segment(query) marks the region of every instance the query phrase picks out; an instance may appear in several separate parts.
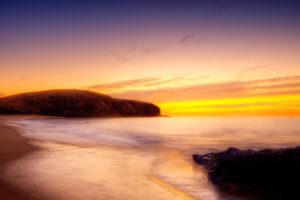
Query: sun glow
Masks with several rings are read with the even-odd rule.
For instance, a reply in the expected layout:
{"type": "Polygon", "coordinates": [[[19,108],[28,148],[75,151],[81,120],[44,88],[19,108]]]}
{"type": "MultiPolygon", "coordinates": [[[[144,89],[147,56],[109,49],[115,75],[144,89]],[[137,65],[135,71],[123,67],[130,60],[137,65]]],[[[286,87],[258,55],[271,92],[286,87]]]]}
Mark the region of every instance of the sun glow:
{"type": "Polygon", "coordinates": [[[264,97],[242,98],[214,99],[216,100],[187,101],[179,102],[168,102],[159,104],[160,108],[161,108],[164,115],[283,115],[294,116],[300,114],[300,95],[287,95],[285,96],[268,96],[264,97]]]}

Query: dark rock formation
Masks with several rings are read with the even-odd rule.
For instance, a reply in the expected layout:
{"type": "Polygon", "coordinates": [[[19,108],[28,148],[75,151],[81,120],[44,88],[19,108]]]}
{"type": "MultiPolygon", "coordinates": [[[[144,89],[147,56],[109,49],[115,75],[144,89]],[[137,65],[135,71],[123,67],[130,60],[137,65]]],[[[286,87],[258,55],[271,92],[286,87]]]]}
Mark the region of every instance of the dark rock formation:
{"type": "Polygon", "coordinates": [[[141,102],[130,100],[115,99],[109,96],[96,93],[95,92],[78,90],[52,90],[50,91],[27,93],[0,98],[0,114],[34,114],[69,117],[83,117],[88,116],[90,117],[95,116],[99,117],[122,116],[156,116],[160,115],[160,108],[150,103],[141,102]]]}
{"type": "Polygon", "coordinates": [[[230,148],[225,151],[217,153],[210,153],[203,155],[194,154],[193,157],[194,161],[204,166],[208,172],[209,178],[213,184],[217,185],[221,190],[237,194],[245,194],[256,199],[300,199],[300,146],[294,148],[280,149],[275,150],[271,149],[267,149],[259,151],[249,150],[239,150],[234,148],[230,148]]]}

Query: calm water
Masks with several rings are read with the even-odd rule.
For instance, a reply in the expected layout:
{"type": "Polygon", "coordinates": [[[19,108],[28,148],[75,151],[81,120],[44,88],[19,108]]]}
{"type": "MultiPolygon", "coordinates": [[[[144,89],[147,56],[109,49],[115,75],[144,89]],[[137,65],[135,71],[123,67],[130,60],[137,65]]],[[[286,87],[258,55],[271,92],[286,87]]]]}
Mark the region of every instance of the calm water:
{"type": "Polygon", "coordinates": [[[235,198],[223,195],[216,191],[206,178],[206,172],[192,161],[191,157],[192,153],[202,153],[225,149],[230,146],[238,147],[243,149],[248,148],[259,149],[269,147],[283,147],[300,145],[300,118],[293,118],[217,117],[158,117],[156,118],[121,118],[99,119],[70,119],[46,118],[10,119],[8,123],[21,129],[25,136],[38,139],[34,144],[40,146],[42,150],[10,164],[5,173],[7,180],[19,187],[22,187],[41,198],[68,200],[105,199],[160,200],[185,199],[226,200],[235,198]]]}

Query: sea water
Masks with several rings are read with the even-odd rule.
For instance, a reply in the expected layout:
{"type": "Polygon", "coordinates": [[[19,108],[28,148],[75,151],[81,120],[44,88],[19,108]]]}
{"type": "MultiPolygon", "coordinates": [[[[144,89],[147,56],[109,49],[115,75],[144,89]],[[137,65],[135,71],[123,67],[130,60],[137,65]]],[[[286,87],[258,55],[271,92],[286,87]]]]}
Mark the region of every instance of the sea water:
{"type": "Polygon", "coordinates": [[[194,163],[192,159],[192,154],[224,150],[229,147],[234,147],[244,149],[252,148],[253,149],[274,148],[295,146],[300,144],[300,118],[278,117],[178,117],[104,118],[76,119],[54,118],[28,117],[24,119],[9,119],[8,123],[20,129],[24,136],[35,139],[33,145],[39,146],[41,150],[13,162],[7,168],[5,174],[6,180],[18,187],[22,188],[39,198],[44,199],[71,200],[84,200],[88,199],[103,200],[111,199],[154,200],[198,199],[211,200],[229,200],[238,198],[220,193],[209,181],[206,172],[201,166],[194,163]]]}

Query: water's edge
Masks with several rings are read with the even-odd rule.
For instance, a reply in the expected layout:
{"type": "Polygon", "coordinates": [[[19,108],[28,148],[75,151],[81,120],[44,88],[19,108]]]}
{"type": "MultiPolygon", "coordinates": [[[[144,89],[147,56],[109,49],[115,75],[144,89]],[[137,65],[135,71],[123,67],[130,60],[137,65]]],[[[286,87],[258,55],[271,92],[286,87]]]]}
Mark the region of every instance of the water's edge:
{"type": "Polygon", "coordinates": [[[27,158],[14,162],[6,171],[7,180],[19,187],[25,187],[29,192],[38,187],[37,196],[46,198],[50,196],[55,199],[115,199],[188,199],[227,200],[235,198],[218,193],[208,181],[206,172],[192,161],[191,154],[196,153],[202,153],[226,149],[229,145],[246,148],[284,147],[299,143],[299,124],[297,120],[283,119],[278,119],[275,124],[273,119],[263,119],[232,121],[232,119],[177,118],[140,118],[122,119],[25,119],[11,120],[10,122],[24,131],[24,136],[36,139],[35,145],[41,147],[43,151],[35,153],[27,158]]]}

